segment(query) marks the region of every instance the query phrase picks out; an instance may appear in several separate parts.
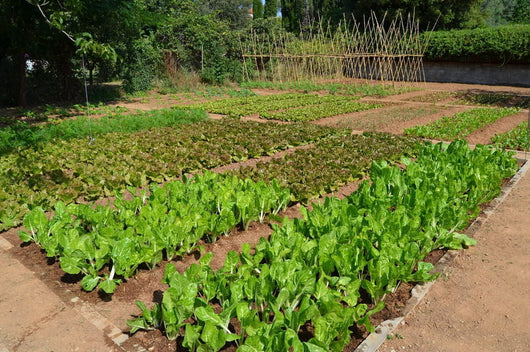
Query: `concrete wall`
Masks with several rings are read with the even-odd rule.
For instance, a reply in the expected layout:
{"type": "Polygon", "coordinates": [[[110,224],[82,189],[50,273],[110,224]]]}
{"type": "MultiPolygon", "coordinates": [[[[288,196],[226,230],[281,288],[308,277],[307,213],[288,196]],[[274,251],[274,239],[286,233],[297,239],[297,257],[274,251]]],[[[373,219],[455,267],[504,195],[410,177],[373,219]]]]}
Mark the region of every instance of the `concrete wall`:
{"type": "Polygon", "coordinates": [[[519,86],[530,87],[530,65],[513,65],[509,64],[505,65],[483,64],[473,64],[446,62],[423,62],[426,82],[443,82],[500,85],[519,86]]]}

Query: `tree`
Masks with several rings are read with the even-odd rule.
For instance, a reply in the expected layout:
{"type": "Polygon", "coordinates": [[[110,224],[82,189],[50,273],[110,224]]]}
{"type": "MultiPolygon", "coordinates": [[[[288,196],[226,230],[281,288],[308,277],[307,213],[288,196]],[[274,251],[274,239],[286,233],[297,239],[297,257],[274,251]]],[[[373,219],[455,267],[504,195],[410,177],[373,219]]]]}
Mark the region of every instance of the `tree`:
{"type": "Polygon", "coordinates": [[[485,23],[489,26],[494,26],[503,25],[509,23],[512,19],[514,13],[514,9],[517,4],[517,0],[505,0],[501,1],[497,0],[483,0],[480,7],[484,15],[485,19],[485,23]]]}
{"type": "Polygon", "coordinates": [[[470,28],[478,26],[481,22],[479,7],[482,0],[405,0],[401,1],[381,0],[354,0],[352,3],[352,12],[356,18],[362,19],[365,16],[369,16],[372,11],[381,19],[386,13],[386,18],[390,20],[398,16],[410,14],[414,13],[416,20],[419,20],[421,28],[426,29],[436,24],[436,29],[470,28]]]}
{"type": "Polygon", "coordinates": [[[305,4],[307,0],[281,0],[281,5],[282,23],[285,29],[292,32],[297,33],[300,31],[300,27],[304,19],[304,11],[306,7],[305,4]]]}
{"type": "Polygon", "coordinates": [[[263,4],[261,0],[253,0],[252,10],[253,18],[254,19],[259,19],[264,18],[264,8],[263,4]]]}
{"type": "Polygon", "coordinates": [[[277,16],[278,6],[278,0],[265,0],[264,11],[264,18],[270,18],[275,17],[277,16]]]}
{"type": "Polygon", "coordinates": [[[220,1],[210,0],[197,0],[197,6],[201,15],[215,14],[219,19],[228,22],[232,29],[240,29],[245,27],[249,22],[250,18],[250,9],[253,0],[224,0],[220,1]]]}
{"type": "Polygon", "coordinates": [[[516,0],[516,3],[513,10],[513,15],[510,22],[514,23],[525,24],[530,24],[530,0],[516,0]]]}
{"type": "Polygon", "coordinates": [[[0,18],[4,19],[0,25],[0,33],[3,40],[0,61],[7,67],[6,72],[10,79],[0,79],[1,88],[4,92],[0,103],[24,105],[28,102],[28,93],[32,94],[34,98],[38,98],[42,93],[57,92],[59,96],[66,98],[71,97],[73,85],[73,71],[70,58],[74,55],[75,51],[74,43],[58,31],[51,27],[41,15],[36,7],[25,1],[0,2],[0,18]],[[32,70],[33,76],[39,76],[43,82],[48,83],[45,89],[28,89],[28,85],[33,85],[32,78],[29,74],[27,67],[27,62],[31,62],[33,66],[32,70]]]}

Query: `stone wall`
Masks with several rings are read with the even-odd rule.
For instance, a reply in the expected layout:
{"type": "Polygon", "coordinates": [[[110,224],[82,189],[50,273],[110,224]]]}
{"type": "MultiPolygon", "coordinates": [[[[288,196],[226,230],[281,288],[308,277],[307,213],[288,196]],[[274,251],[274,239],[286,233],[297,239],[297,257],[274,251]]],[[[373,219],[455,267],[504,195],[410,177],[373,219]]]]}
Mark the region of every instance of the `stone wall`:
{"type": "Polygon", "coordinates": [[[442,82],[499,85],[519,86],[530,87],[530,65],[514,65],[510,64],[504,65],[455,63],[451,62],[423,62],[426,82],[442,82]]]}

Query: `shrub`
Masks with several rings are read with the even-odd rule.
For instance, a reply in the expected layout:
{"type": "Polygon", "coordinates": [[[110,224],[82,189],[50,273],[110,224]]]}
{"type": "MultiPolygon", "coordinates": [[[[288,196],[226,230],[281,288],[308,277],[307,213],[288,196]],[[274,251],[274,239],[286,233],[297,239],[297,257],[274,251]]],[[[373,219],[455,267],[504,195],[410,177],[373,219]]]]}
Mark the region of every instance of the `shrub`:
{"type": "Polygon", "coordinates": [[[474,62],[481,63],[498,63],[502,64],[509,63],[530,64],[530,25],[509,25],[492,28],[481,28],[470,30],[457,30],[426,32],[422,34],[423,38],[428,44],[425,53],[425,60],[438,61],[474,62]]]}

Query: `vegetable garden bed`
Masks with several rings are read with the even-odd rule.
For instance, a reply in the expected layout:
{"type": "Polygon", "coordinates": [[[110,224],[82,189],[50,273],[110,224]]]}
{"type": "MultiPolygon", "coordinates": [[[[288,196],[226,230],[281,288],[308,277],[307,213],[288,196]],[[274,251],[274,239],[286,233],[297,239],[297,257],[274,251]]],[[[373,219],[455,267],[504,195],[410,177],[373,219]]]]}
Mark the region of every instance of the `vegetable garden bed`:
{"type": "MultiPolygon", "coordinates": [[[[79,140],[59,140],[1,158],[3,192],[2,225],[6,228],[13,226],[32,208],[24,221],[26,231],[19,233],[23,240],[38,243],[53,263],[58,276],[62,267],[68,288],[107,311],[116,303],[128,311],[114,316],[139,315],[128,323],[132,330],[157,328],[176,342],[170,342],[158,332],[137,332],[130,340],[162,352],[183,347],[193,350],[292,350],[333,351],[352,350],[364,333],[373,329],[371,319],[382,309],[384,298],[399,289],[407,291],[406,283],[433,280],[426,255],[441,248],[460,248],[474,243],[460,232],[479,211],[479,205],[497,195],[501,181],[515,172],[516,166],[509,154],[480,147],[472,151],[462,140],[448,146],[427,144],[421,148],[418,138],[377,133],[351,134],[349,130],[298,123],[281,125],[226,119],[132,133],[101,134],[91,146],[79,140]],[[344,199],[326,198],[308,208],[302,207],[302,219],[267,218],[267,213],[276,213],[292,202],[306,203],[345,184],[370,176],[370,181],[362,181],[358,191],[344,199]],[[300,145],[308,146],[286,155],[218,175],[203,171],[249,158],[257,158],[300,145]],[[272,233],[253,245],[234,246],[236,236],[250,225],[250,230],[272,226],[272,233]],[[114,195],[128,188],[133,197],[117,198],[113,206],[94,206],[72,203],[114,195]],[[212,265],[212,256],[203,250],[217,247],[217,243],[237,250],[227,253],[224,265],[212,265]],[[91,290],[98,287],[102,298],[111,299],[107,294],[116,291],[114,302],[102,303],[96,293],[82,293],[79,289],[91,290]],[[167,260],[191,262],[195,255],[200,262],[186,267],[167,260]],[[140,310],[132,308],[132,296],[148,303],[137,303],[140,310]],[[151,182],[166,183],[162,186],[152,185],[148,194],[145,187],[151,182]],[[197,172],[204,173],[191,178],[181,176],[197,172]],[[137,293],[156,286],[158,291],[137,293]],[[55,206],[53,216],[45,212],[55,206]],[[266,225],[256,225],[255,220],[264,221],[266,225]]],[[[272,106],[290,101],[312,101],[309,107],[344,101],[344,97],[288,96],[261,99],[272,106]]],[[[256,101],[245,97],[239,102],[243,111],[256,101]]],[[[228,100],[208,104],[228,107],[228,100]]],[[[124,328],[125,318],[116,323],[124,328]]]]}

